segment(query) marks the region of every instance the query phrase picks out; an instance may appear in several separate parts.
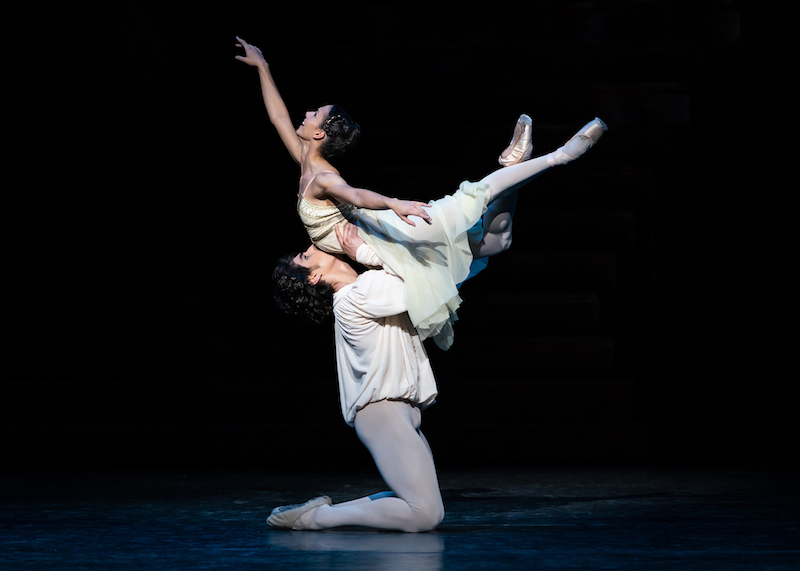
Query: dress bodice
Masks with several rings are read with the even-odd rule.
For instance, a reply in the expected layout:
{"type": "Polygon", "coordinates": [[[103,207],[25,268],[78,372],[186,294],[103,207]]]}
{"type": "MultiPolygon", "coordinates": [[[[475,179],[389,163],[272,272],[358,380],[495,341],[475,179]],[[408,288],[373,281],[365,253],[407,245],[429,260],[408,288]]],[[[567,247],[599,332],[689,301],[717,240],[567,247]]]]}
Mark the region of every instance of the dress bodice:
{"type": "Polygon", "coordinates": [[[323,251],[333,254],[342,254],[343,252],[335,233],[334,226],[343,224],[348,221],[352,221],[354,206],[349,204],[341,203],[330,205],[321,205],[315,204],[305,198],[305,194],[318,174],[326,173],[331,171],[323,171],[311,177],[302,192],[298,194],[297,209],[298,214],[313,244],[323,251]]]}
{"type": "Polygon", "coordinates": [[[353,205],[348,204],[326,205],[315,205],[302,196],[298,196],[297,209],[298,214],[311,240],[318,248],[329,253],[343,253],[333,228],[338,224],[342,224],[352,219],[353,205]]]}

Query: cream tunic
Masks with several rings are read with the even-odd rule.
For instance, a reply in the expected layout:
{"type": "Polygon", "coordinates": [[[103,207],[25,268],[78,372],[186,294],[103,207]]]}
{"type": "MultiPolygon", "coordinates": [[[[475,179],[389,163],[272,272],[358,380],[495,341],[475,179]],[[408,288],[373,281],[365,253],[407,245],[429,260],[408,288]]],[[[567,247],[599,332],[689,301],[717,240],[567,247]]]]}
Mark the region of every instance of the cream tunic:
{"type": "Polygon", "coordinates": [[[383,270],[370,270],[360,275],[355,282],[340,289],[333,295],[333,311],[335,319],[335,339],[340,398],[343,416],[348,425],[353,426],[356,413],[370,403],[388,399],[408,401],[423,409],[433,403],[437,394],[435,379],[426,351],[406,312],[404,280],[383,270]]]}
{"type": "Polygon", "coordinates": [[[469,242],[481,240],[479,222],[488,205],[489,185],[464,181],[455,193],[430,202],[431,225],[417,219],[414,228],[403,221],[391,210],[368,210],[347,205],[317,206],[298,196],[298,213],[313,243],[322,250],[334,254],[343,253],[334,232],[334,226],[350,221],[358,226],[360,236],[384,265],[405,281],[405,293],[408,315],[422,339],[433,337],[439,348],[448,349],[453,343],[453,323],[457,320],[456,311],[461,303],[457,287],[469,276],[473,258],[469,242]]]}

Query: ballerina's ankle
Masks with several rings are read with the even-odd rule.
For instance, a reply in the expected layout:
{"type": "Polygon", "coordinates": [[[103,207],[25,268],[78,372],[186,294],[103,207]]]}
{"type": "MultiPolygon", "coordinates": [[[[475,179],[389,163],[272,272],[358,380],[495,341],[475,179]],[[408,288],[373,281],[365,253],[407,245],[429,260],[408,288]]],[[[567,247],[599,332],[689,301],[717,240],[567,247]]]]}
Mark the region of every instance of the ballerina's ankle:
{"type": "Polygon", "coordinates": [[[556,166],[564,165],[575,159],[577,157],[572,157],[563,152],[563,146],[555,151],[549,153],[546,157],[547,162],[551,167],[556,166]]]}
{"type": "Polygon", "coordinates": [[[579,158],[589,150],[593,145],[592,139],[582,134],[576,134],[563,146],[552,152],[546,156],[547,161],[550,166],[564,165],[579,158]]]}

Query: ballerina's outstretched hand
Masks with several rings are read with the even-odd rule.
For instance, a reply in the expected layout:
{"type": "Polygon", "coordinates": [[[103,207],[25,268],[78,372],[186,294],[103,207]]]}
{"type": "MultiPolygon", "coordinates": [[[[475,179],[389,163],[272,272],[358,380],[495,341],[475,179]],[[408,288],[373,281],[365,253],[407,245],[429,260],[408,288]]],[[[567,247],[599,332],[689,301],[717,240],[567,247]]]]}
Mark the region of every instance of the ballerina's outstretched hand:
{"type": "Polygon", "coordinates": [[[234,58],[248,65],[257,67],[262,66],[268,66],[268,65],[260,49],[257,47],[248,43],[236,35],[236,39],[241,43],[237,43],[235,46],[243,48],[245,52],[245,56],[238,55],[234,58]]]}
{"type": "Polygon", "coordinates": [[[391,208],[403,221],[412,226],[416,226],[414,222],[407,217],[413,215],[418,216],[424,220],[428,225],[432,224],[432,220],[430,214],[423,209],[430,208],[430,204],[421,202],[396,199],[397,201],[391,208]]]}

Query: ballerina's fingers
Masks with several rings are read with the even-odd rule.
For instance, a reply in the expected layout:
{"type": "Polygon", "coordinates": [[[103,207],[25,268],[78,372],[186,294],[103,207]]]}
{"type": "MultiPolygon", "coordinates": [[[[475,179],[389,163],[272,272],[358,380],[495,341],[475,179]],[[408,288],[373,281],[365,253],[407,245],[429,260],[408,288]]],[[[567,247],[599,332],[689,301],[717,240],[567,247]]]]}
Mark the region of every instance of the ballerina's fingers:
{"type": "Polygon", "coordinates": [[[244,56],[239,55],[235,56],[235,59],[254,66],[259,60],[264,60],[261,50],[257,47],[248,43],[236,35],[236,39],[241,43],[234,44],[238,47],[243,48],[245,52],[244,56]]]}
{"type": "Polygon", "coordinates": [[[426,212],[425,208],[429,208],[432,206],[430,204],[421,202],[414,201],[413,204],[415,208],[415,212],[411,212],[410,214],[416,215],[423,219],[428,225],[432,224],[432,219],[430,215],[426,212]]]}
{"type": "Polygon", "coordinates": [[[430,215],[422,209],[431,206],[428,204],[416,201],[399,200],[392,208],[398,217],[406,223],[413,227],[417,225],[408,216],[418,216],[423,219],[429,226],[432,222],[430,215]]]}

